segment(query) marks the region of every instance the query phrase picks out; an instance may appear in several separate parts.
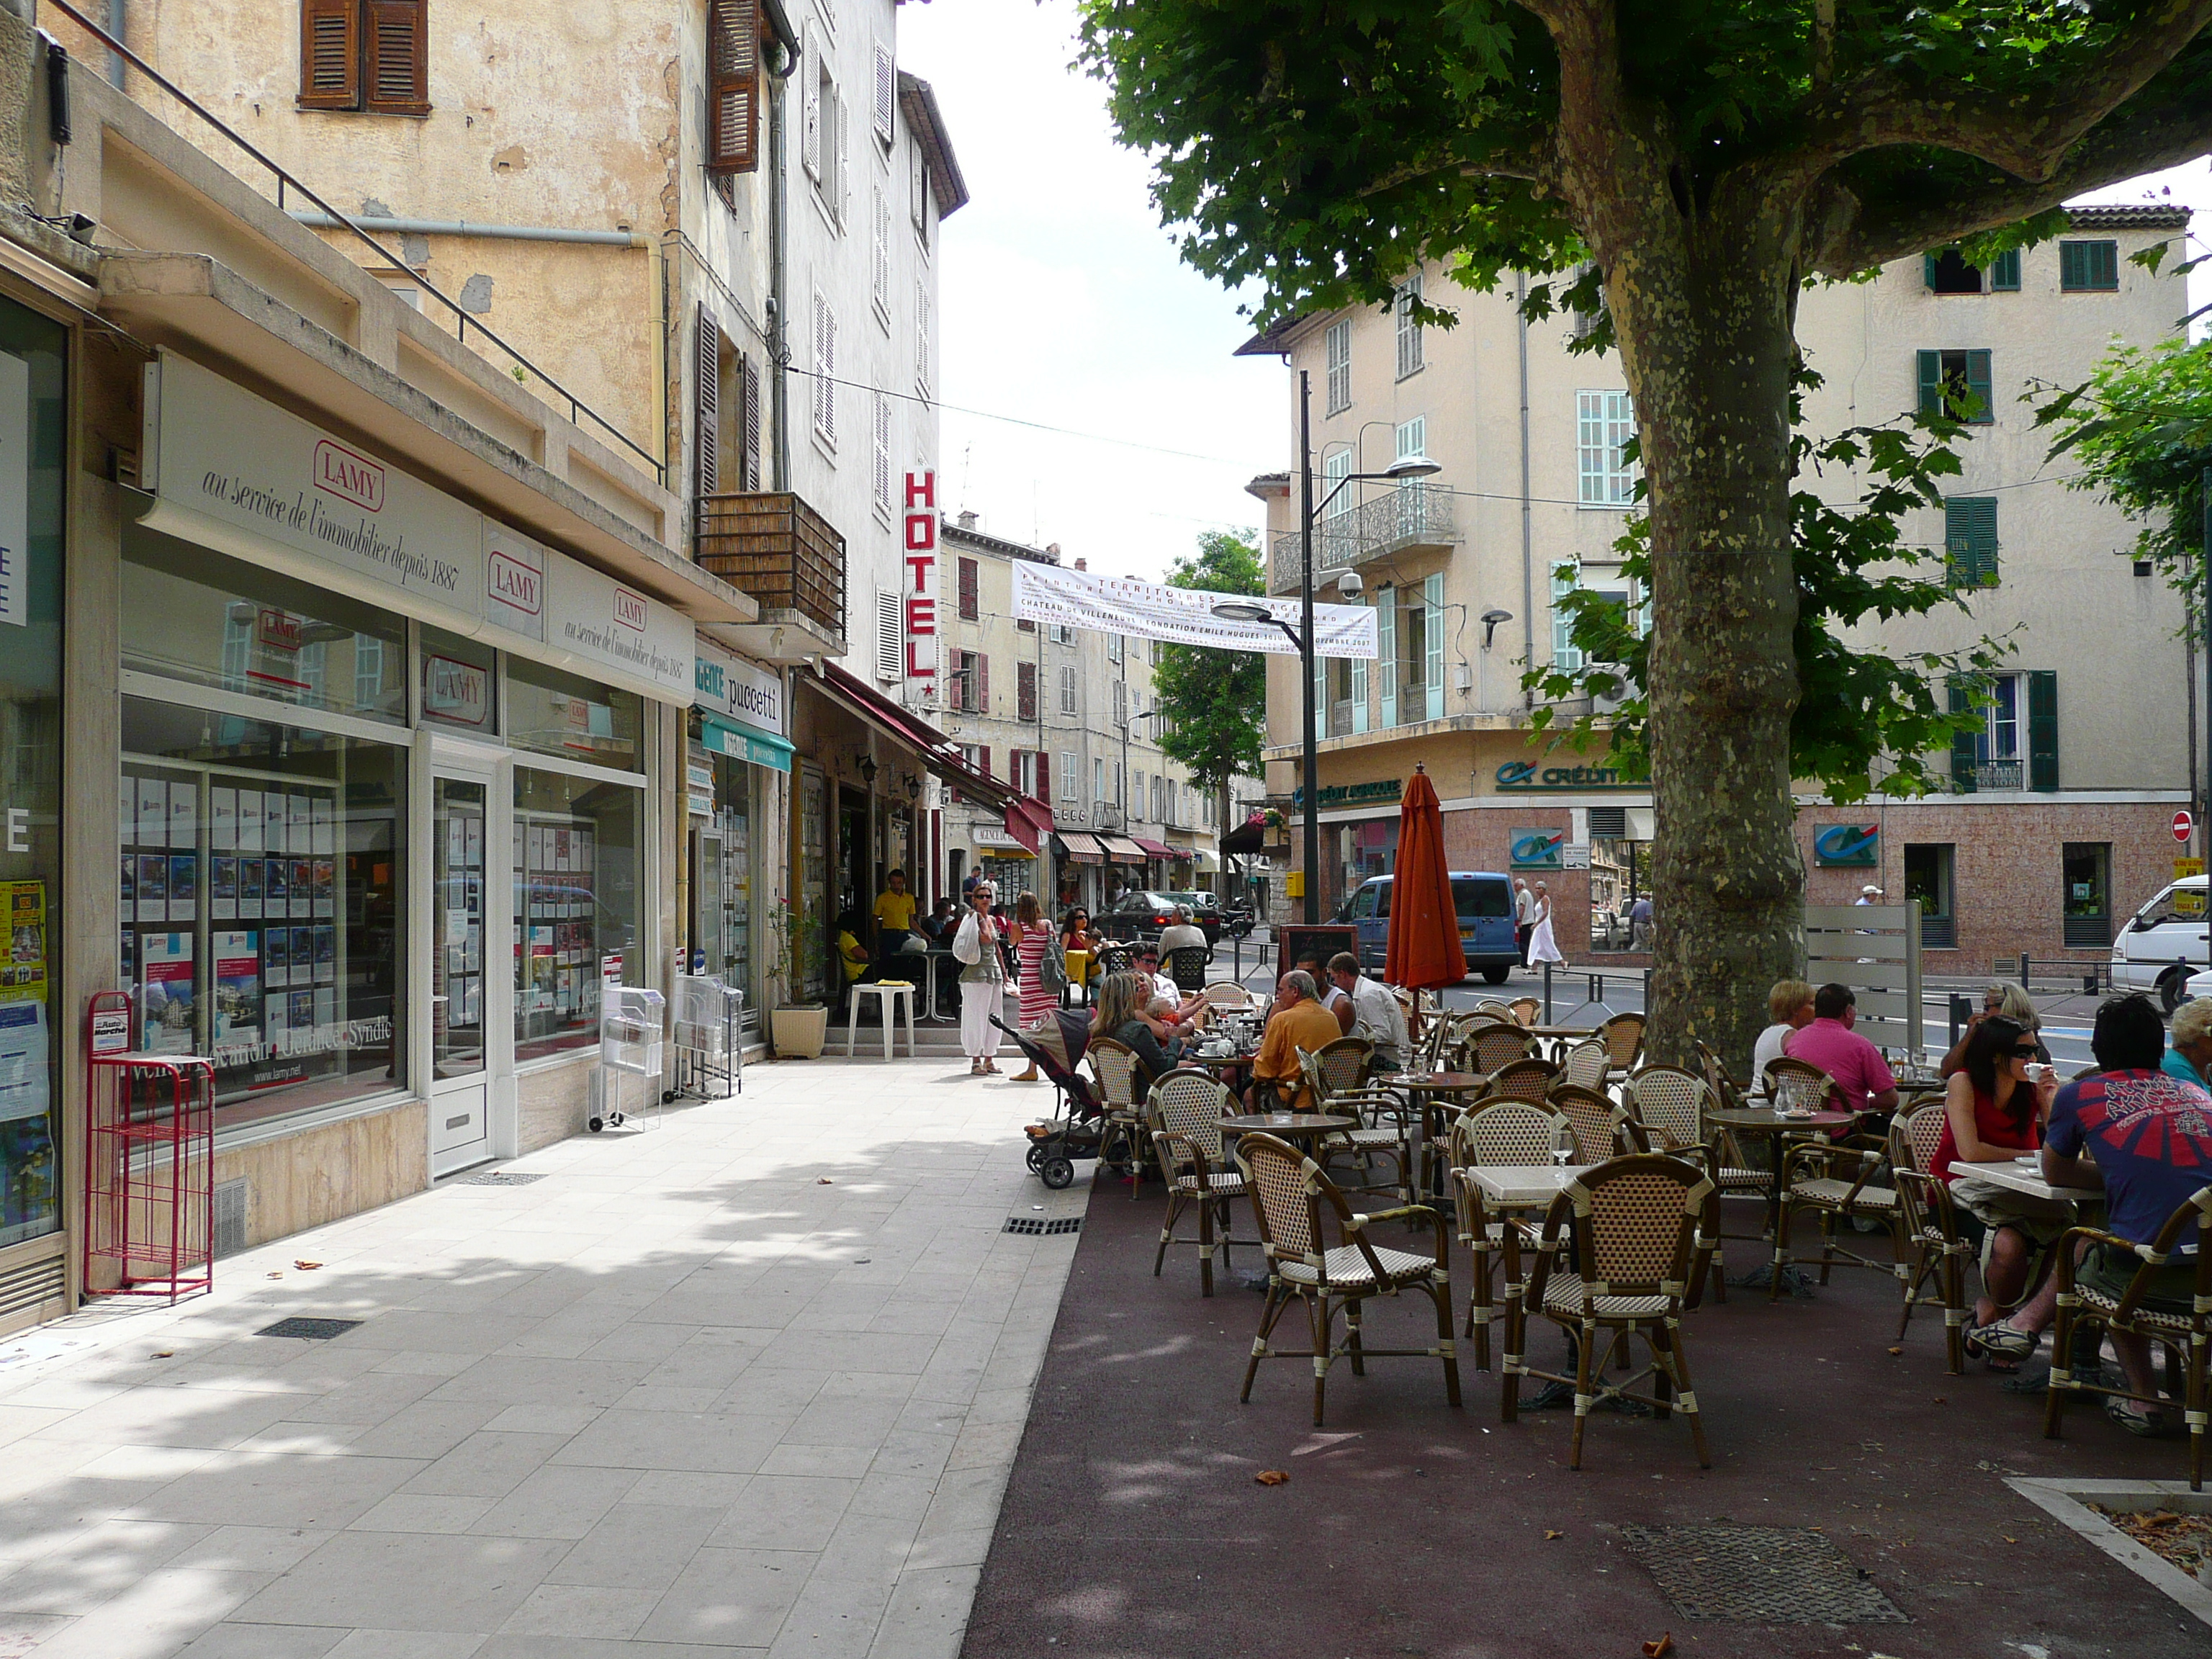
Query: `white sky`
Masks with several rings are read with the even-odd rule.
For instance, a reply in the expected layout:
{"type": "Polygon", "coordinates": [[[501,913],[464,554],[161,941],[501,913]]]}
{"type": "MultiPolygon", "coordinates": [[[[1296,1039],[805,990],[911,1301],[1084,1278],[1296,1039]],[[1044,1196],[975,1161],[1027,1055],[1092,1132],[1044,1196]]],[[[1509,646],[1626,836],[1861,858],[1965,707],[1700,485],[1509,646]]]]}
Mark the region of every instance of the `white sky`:
{"type": "MultiPolygon", "coordinates": [[[[1232,295],[1182,264],[1150,203],[1144,160],[1115,143],[1101,85],[1074,69],[1073,0],[949,0],[902,8],[901,63],[934,85],[972,200],[945,226],[940,252],[941,398],[940,501],[950,511],[975,510],[985,531],[1027,543],[1053,543],[1103,574],[1156,578],[1208,527],[1255,528],[1265,515],[1242,486],[1255,474],[1288,465],[1292,446],[1285,374],[1278,358],[1231,356],[1251,331],[1232,295]]],[[[2212,165],[2203,161],[2085,198],[2103,204],[2169,200],[2201,210],[2193,254],[2212,252],[2212,165]]],[[[2191,277],[2192,306],[2212,304],[2212,264],[2191,277]]]]}

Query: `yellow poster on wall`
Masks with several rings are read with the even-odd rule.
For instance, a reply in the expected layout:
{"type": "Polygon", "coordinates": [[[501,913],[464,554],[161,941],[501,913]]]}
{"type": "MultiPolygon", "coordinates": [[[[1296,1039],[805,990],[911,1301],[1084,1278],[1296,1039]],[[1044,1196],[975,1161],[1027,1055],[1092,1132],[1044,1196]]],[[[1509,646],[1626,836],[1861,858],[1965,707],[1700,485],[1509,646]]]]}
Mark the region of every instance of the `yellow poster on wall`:
{"type": "Polygon", "coordinates": [[[47,955],[44,881],[0,882],[0,915],[4,915],[7,930],[5,956],[0,956],[0,1002],[44,1000],[47,988],[47,955]]]}

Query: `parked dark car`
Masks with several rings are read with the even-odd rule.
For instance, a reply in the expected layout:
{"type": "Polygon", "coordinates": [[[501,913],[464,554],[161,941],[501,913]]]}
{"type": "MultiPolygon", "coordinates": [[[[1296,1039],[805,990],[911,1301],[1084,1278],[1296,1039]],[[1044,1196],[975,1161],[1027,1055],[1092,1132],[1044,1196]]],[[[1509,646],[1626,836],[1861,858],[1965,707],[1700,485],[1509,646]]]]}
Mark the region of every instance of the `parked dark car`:
{"type": "Polygon", "coordinates": [[[1185,905],[1193,911],[1193,921],[1205,932],[1209,945],[1218,943],[1225,922],[1225,917],[1217,895],[1202,890],[1171,891],[1164,896],[1174,903],[1185,905]]]}
{"type": "Polygon", "coordinates": [[[1156,941],[1165,927],[1172,924],[1174,909],[1178,901],[1164,891],[1133,889],[1094,918],[1103,933],[1109,939],[1156,941]]]}

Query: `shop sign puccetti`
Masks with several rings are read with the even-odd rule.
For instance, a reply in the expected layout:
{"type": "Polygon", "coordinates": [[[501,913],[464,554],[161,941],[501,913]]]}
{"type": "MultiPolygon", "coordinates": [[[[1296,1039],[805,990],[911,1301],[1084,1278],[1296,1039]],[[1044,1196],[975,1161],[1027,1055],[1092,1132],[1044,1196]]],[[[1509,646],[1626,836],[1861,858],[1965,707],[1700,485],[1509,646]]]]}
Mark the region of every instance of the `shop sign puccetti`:
{"type": "Polygon", "coordinates": [[[1625,780],[1617,768],[1599,766],[1540,766],[1536,762],[1516,761],[1499,765],[1495,773],[1495,787],[1501,791],[1531,792],[1552,791],[1571,792],[1595,790],[1648,790],[1649,783],[1625,780]]]}
{"type": "MultiPolygon", "coordinates": [[[[1389,779],[1321,787],[1317,798],[1319,807],[1325,808],[1398,801],[1403,796],[1403,779],[1389,779]]],[[[1294,790],[1292,805],[1302,807],[1304,804],[1304,789],[1294,790]]]]}

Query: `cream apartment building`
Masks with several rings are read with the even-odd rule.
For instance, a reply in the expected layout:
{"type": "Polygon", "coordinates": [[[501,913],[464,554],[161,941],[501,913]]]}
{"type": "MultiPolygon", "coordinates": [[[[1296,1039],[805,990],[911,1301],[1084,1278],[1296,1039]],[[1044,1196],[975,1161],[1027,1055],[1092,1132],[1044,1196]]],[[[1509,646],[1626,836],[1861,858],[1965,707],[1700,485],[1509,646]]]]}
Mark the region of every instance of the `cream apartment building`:
{"type": "MultiPolygon", "coordinates": [[[[1930,969],[1981,972],[1999,958],[2102,956],[2116,927],[2172,874],[2172,814],[2191,802],[2195,699],[2178,594],[2124,553],[2134,532],[2115,509],[2064,486],[2021,396],[2033,383],[2076,384],[2116,341],[2147,345],[2170,336],[2187,307],[2172,257],[2154,275],[2129,257],[2185,234],[2186,209],[2079,209],[2069,234],[1977,271],[1954,255],[1893,264],[1873,282],[1808,292],[1797,334],[1824,385],[1807,399],[1807,421],[1820,432],[1888,422],[1950,382],[1982,400],[1944,509],[1917,514],[1906,533],[1947,555],[1967,605],[1867,633],[1859,644],[1948,651],[1991,634],[2014,644],[1982,731],[1952,756],[1953,792],[1919,802],[1881,797],[1841,809],[1801,784],[1799,833],[1812,900],[1844,902],[1869,884],[1922,902],[1930,969]]],[[[1321,776],[1328,902],[1394,856],[1396,799],[1416,763],[1425,764],[1444,800],[1447,842],[1455,866],[1519,870],[1561,896],[1562,945],[1587,949],[1594,865],[1599,902],[1626,900],[1653,831],[1651,796],[1592,756],[1532,740],[1522,672],[1574,651],[1553,599],[1578,585],[1639,603],[1616,552],[1635,481],[1620,451],[1635,425],[1617,359],[1565,350],[1585,320],[1570,314],[1523,325],[1510,288],[1490,296],[1460,289],[1433,268],[1411,279],[1460,319],[1451,329],[1420,328],[1404,312],[1362,309],[1298,318],[1248,343],[1246,354],[1281,353],[1295,375],[1310,375],[1317,501],[1343,477],[1425,455],[1442,469],[1423,483],[1346,485],[1316,526],[1316,581],[1327,599],[1341,572],[1356,569],[1381,617],[1381,659],[1324,665],[1321,776]]],[[[1300,713],[1296,663],[1270,659],[1268,780],[1274,799],[1293,797],[1300,713]]],[[[1293,474],[1257,477],[1249,490],[1267,504],[1272,592],[1297,590],[1299,547],[1293,474]]],[[[1814,483],[1833,501],[1855,499],[1860,481],[1834,473],[1814,483]]]]}
{"type": "Polygon", "coordinates": [[[1158,745],[1163,717],[1151,679],[1157,648],[1146,641],[1015,618],[1012,599],[1012,568],[1020,561],[1059,564],[1059,546],[1038,548],[988,533],[970,511],[948,520],[944,533],[948,565],[943,726],[977,772],[1005,781],[1048,812],[1054,834],[1033,854],[1005,831],[1000,815],[963,799],[949,805],[944,823],[948,879],[980,866],[1006,895],[1036,890],[1054,915],[1075,902],[1096,911],[1123,890],[1212,887],[1218,867],[1219,808],[1158,745]]]}
{"type": "MultiPolygon", "coordinates": [[[[938,238],[967,193],[933,90],[898,67],[894,0],[656,0],[592,8],[489,0],[464,11],[411,0],[302,0],[276,8],[214,0],[209,5],[78,9],[119,21],[125,47],[321,198],[257,174],[252,185],[463,349],[559,401],[573,393],[581,422],[670,497],[639,526],[757,600],[758,623],[700,629],[686,763],[669,786],[689,851],[672,877],[687,959],[744,988],[749,1011],[821,995],[834,915],[867,903],[890,865],[914,865],[927,840],[924,781],[962,769],[940,733],[868,672],[884,612],[898,602],[904,480],[934,466],[938,238]],[[374,234],[380,252],[334,219],[332,210],[374,234]]],[[[99,65],[210,156],[232,154],[228,142],[87,30],[51,7],[43,15],[82,65],[99,65]]],[[[1005,790],[969,778],[965,793],[1004,805],[1005,790]]],[[[527,434],[477,412],[526,457],[527,434]]]]}

